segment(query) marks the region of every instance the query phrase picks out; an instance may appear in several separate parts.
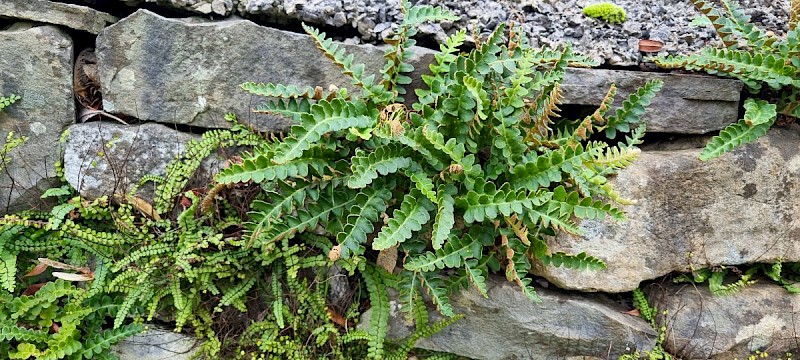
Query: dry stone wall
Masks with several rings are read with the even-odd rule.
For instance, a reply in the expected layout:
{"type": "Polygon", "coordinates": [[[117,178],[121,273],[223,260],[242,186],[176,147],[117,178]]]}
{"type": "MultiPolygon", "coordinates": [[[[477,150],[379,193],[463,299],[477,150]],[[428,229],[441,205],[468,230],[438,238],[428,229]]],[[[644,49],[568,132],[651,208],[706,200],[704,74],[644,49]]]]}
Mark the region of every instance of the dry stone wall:
{"type": "MultiPolygon", "coordinates": [[[[12,154],[12,161],[0,178],[0,211],[9,212],[40,205],[39,194],[59,181],[54,164],[62,155],[66,180],[89,199],[127,191],[146,174],[163,175],[168,162],[203,130],[228,127],[222,115],[231,111],[260,131],[283,131],[291,124],[285,119],[250,114],[254,101],[238,88],[240,83],[249,81],[318,86],[350,84],[316,49],[306,35],[266,26],[265,17],[280,25],[295,19],[357,31],[360,41],[348,41],[347,49],[374,74],[384,65],[382,47],[358,43],[381,38],[398,16],[395,3],[352,1],[156,1],[124,1],[124,9],[97,0],[85,6],[48,1],[5,0],[0,3],[0,94],[20,94],[23,100],[0,113],[0,129],[28,136],[29,140],[12,154]],[[95,47],[96,63],[81,64],[81,71],[96,75],[103,110],[131,124],[108,121],[76,122],[74,57],[87,45],[95,47]],[[63,145],[58,140],[63,130],[71,132],[63,145]],[[184,17],[191,12],[206,17],[184,17]]],[[[418,346],[481,359],[527,359],[576,356],[615,357],[633,349],[650,350],[658,335],[644,320],[626,313],[620,295],[671,273],[702,267],[777,261],[800,261],[795,220],[800,216],[798,175],[800,126],[772,129],[767,137],[712,162],[696,160],[705,137],[739,118],[742,84],[734,80],[689,74],[571,68],[565,78],[563,107],[577,110],[598,105],[613,81],[623,97],[651,78],[661,78],[665,84],[644,120],[657,141],[645,143],[640,160],[613,180],[622,195],[637,202],[627,208],[626,222],[583,221],[583,237],[560,236],[552,240],[551,249],[575,253],[584,251],[607,262],[607,271],[582,272],[536,267],[542,303],[532,303],[505,281],[494,277],[488,299],[470,291],[452,301],[468,318],[422,342],[418,346]]],[[[776,285],[764,284],[723,299],[714,299],[711,307],[699,300],[712,298],[701,288],[647,287],[652,299],[673,314],[666,337],[667,350],[687,358],[742,358],[758,348],[782,353],[797,346],[793,318],[797,300],[776,285]]],[[[578,48],[612,63],[636,66],[641,61],[631,42],[657,33],[636,17],[661,16],[667,42],[675,36],[689,37],[686,31],[665,27],[664,13],[687,7],[686,1],[663,1],[646,8],[626,1],[632,22],[617,28],[581,17],[576,11],[584,1],[542,2],[485,2],[479,15],[465,5],[471,1],[429,1],[456,9],[462,20],[436,28],[419,30],[437,39],[479,17],[484,25],[519,17],[535,42],[548,43],[569,35],[578,38],[578,48]],[[608,33],[615,47],[586,39],[608,33]],[[614,37],[624,33],[625,42],[614,37]]],[[[753,14],[766,26],[781,32],[781,13],[788,1],[760,3],[759,8],[776,10],[753,14]]],[[[435,52],[415,47],[415,79],[425,72],[435,52]]],[[[211,177],[225,156],[221,154],[205,162],[202,177],[211,177]]],[[[391,336],[401,336],[408,331],[400,317],[394,317],[391,326],[391,336]]],[[[119,352],[132,351],[135,359],[149,359],[142,348],[122,346],[119,352]]],[[[687,51],[693,48],[687,41],[673,43],[669,51],[687,51]]],[[[689,12],[679,12],[670,20],[675,24],[687,20],[689,12]]],[[[702,31],[690,33],[698,40],[711,39],[702,31]]]]}

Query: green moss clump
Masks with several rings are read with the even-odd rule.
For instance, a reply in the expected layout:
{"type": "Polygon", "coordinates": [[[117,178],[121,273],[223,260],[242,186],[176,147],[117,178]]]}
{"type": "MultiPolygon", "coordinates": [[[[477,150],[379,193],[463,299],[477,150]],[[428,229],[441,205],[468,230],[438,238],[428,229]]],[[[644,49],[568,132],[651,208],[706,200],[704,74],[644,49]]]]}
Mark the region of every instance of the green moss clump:
{"type": "Polygon", "coordinates": [[[587,16],[594,18],[598,18],[613,24],[620,24],[626,20],[626,12],[622,7],[609,3],[598,3],[594,4],[588,5],[583,9],[583,13],[587,16]]]}

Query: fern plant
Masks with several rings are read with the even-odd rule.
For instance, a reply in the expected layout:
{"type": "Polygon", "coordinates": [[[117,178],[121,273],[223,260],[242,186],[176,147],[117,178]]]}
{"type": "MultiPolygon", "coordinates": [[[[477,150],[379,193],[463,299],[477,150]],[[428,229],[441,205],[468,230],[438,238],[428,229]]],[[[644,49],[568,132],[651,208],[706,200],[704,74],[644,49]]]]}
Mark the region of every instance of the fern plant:
{"type": "Polygon", "coordinates": [[[119,307],[118,301],[107,295],[86,297],[86,291],[62,280],[57,280],[30,287],[28,291],[34,293],[15,297],[4,291],[0,292],[0,359],[110,359],[114,358],[110,351],[112,345],[129,336],[141,332],[144,328],[141,324],[131,323],[112,329],[106,324],[107,319],[113,318],[119,307]]]}
{"type": "Polygon", "coordinates": [[[731,0],[722,0],[723,10],[714,7],[710,2],[702,0],[691,0],[695,7],[708,18],[725,46],[723,49],[705,48],[693,55],[660,57],[655,59],[656,64],[665,68],[680,68],[703,71],[713,74],[741,79],[752,93],[763,93],[769,101],[752,98],[746,101],[744,118],[722,130],[719,135],[713,138],[700,155],[700,160],[709,160],[732,150],[740,145],[752,142],[765,134],[778,118],[784,118],[783,122],[794,122],[800,115],[800,33],[795,27],[799,7],[792,6],[792,17],[791,29],[784,37],[780,37],[771,32],[764,31],[751,24],[749,15],[731,0]]]}
{"type": "Polygon", "coordinates": [[[369,358],[385,357],[380,338],[385,331],[388,312],[387,287],[398,289],[402,306],[409,314],[417,314],[424,293],[444,315],[455,316],[449,295],[471,284],[485,296],[488,272],[502,271],[531,298],[537,298],[527,275],[533,263],[596,270],[606,267],[602,261],[583,253],[575,255],[549,251],[548,242],[559,231],[580,233],[575,219],[625,218],[615,203],[623,201],[608,183],[608,177],[635,160],[639,151],[634,146],[644,134],[640,117],[662,83],[650,81],[612,112],[613,87],[597,112],[577,121],[557,118],[561,81],[567,66],[591,66],[596,64],[567,47],[560,49],[535,49],[512,29],[505,40],[503,24],[469,53],[458,52],[467,35],[462,30],[447,39],[423,80],[425,88],[414,90],[419,100],[408,107],[402,99],[412,66],[408,62],[414,29],[422,22],[454,19],[447,11],[431,6],[413,6],[402,1],[403,19],[386,55],[387,61],[378,81],[338,45],[313,28],[304,27],[319,49],[352,79],[353,90],[337,89],[331,92],[270,84],[244,83],[243,89],[253,94],[273,98],[253,111],[283,115],[296,122],[284,140],[265,141],[239,162],[220,172],[215,180],[224,186],[257,183],[268,193],[266,200],[253,202],[245,236],[265,260],[271,258],[285,239],[305,240],[306,234],[321,234],[335,243],[328,256],[352,271],[359,269],[365,280],[373,310],[369,358]],[[628,133],[628,139],[610,144],[601,135],[613,138],[628,133]]]}

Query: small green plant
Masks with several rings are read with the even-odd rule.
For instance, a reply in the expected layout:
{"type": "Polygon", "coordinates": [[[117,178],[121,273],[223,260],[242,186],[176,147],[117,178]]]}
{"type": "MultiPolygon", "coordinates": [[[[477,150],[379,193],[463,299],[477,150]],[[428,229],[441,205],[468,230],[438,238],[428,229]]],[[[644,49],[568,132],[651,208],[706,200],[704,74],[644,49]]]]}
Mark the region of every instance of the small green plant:
{"type": "MultiPolygon", "coordinates": [[[[657,316],[658,312],[657,308],[650,306],[647,300],[645,293],[639,288],[633,290],[633,302],[635,307],[639,312],[641,318],[648,322],[658,333],[658,337],[655,345],[652,350],[640,353],[638,349],[632,353],[620,356],[618,360],[637,360],[641,359],[656,360],[672,360],[673,356],[668,353],[663,347],[666,336],[666,325],[659,325],[657,321],[657,316]]],[[[665,319],[667,314],[665,310],[662,314],[665,319]]]]}
{"type": "Polygon", "coordinates": [[[738,146],[755,141],[766,133],[769,128],[780,118],[786,123],[795,121],[800,115],[800,32],[795,28],[798,8],[797,1],[793,3],[791,30],[783,37],[759,29],[750,22],[750,17],[740,7],[730,0],[721,0],[725,11],[720,11],[709,2],[701,0],[691,0],[696,8],[707,17],[726,46],[722,49],[708,47],[703,49],[699,53],[686,56],[672,56],[655,58],[655,63],[664,68],[680,68],[703,71],[713,74],[741,79],[752,93],[759,94],[764,99],[754,98],[747,99],[744,105],[745,111],[744,118],[724,129],[710,141],[700,155],[700,160],[709,160],[732,150],[738,146]]]}
{"type": "Polygon", "coordinates": [[[27,292],[33,293],[15,297],[4,291],[0,291],[0,359],[104,359],[111,358],[110,347],[121,340],[143,330],[144,326],[134,323],[126,324],[114,329],[108,327],[106,321],[114,317],[119,305],[115,299],[107,295],[88,297],[87,292],[63,280],[58,280],[32,285],[27,292]]]}
{"type": "Polygon", "coordinates": [[[699,284],[708,281],[709,289],[714,296],[725,296],[734,294],[740,291],[746,287],[756,283],[755,277],[759,272],[776,283],[784,287],[789,293],[794,294],[800,293],[800,286],[797,285],[800,280],[800,263],[791,263],[785,264],[779,260],[772,264],[756,264],[748,265],[745,270],[741,270],[737,267],[729,266],[720,266],[713,268],[704,268],[694,271],[690,274],[683,274],[675,278],[673,282],[690,282],[699,284]],[[726,283],[725,281],[728,276],[734,276],[739,278],[735,281],[726,283]]]}
{"type": "Polygon", "coordinates": [[[591,4],[584,7],[583,12],[588,17],[601,19],[612,24],[622,24],[626,19],[626,11],[621,7],[611,3],[604,2],[604,3],[591,4]]]}
{"type": "Polygon", "coordinates": [[[19,100],[22,98],[18,95],[12,94],[11,95],[7,97],[3,96],[0,96],[0,110],[2,110],[7,107],[19,100]]]}

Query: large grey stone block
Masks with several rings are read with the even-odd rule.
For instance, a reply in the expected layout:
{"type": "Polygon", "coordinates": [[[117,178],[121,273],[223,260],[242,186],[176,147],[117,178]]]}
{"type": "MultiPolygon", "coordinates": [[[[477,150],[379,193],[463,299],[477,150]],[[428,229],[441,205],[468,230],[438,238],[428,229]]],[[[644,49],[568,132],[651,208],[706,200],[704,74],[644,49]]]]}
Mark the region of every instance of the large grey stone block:
{"type": "MultiPolygon", "coordinates": [[[[465,314],[464,318],[430,337],[421,339],[414,345],[420,348],[451,353],[475,359],[497,360],[514,359],[543,359],[591,356],[612,359],[637,349],[641,351],[651,350],[655,344],[656,333],[649,324],[640,318],[625,314],[626,308],[604,295],[571,293],[541,288],[536,290],[541,302],[529,300],[515,284],[497,276],[489,276],[488,281],[488,299],[472,288],[455,295],[450,299],[455,312],[465,314]]],[[[407,337],[412,330],[405,321],[405,315],[393,310],[390,314],[388,336],[397,339],[407,337]]],[[[437,312],[431,310],[430,321],[438,321],[442,316],[437,312]]],[[[394,299],[391,303],[393,309],[398,308],[394,299]]],[[[368,324],[367,314],[361,323],[368,324]]]]}
{"type": "Polygon", "coordinates": [[[116,22],[117,18],[109,14],[95,10],[89,7],[43,0],[4,0],[0,2],[0,17],[8,17],[14,19],[27,20],[37,22],[59,25],[78,30],[86,31],[93,34],[98,34],[108,24],[116,22]]]}
{"type": "MultiPolygon", "coordinates": [[[[196,21],[192,19],[168,19],[145,10],[140,10],[108,28],[97,39],[97,56],[105,110],[163,123],[173,123],[212,128],[230,127],[223,117],[226,112],[246,114],[264,99],[251,97],[238,86],[249,81],[327,87],[332,84],[355,91],[347,76],[318,50],[309,36],[259,26],[249,21],[234,19],[215,22],[196,21]]],[[[345,46],[348,51],[355,54],[357,61],[366,63],[368,73],[378,73],[385,63],[382,49],[374,46],[345,46]]],[[[249,115],[240,117],[242,121],[251,123],[260,130],[270,131],[287,129],[289,121],[273,117],[249,115]]],[[[418,61],[429,61],[433,56],[420,56],[418,61]]],[[[420,65],[418,69],[425,70],[428,66],[420,65]]]]}
{"type": "Polygon", "coordinates": [[[738,120],[739,102],[743,84],[740,80],[717,78],[712,76],[595,69],[581,69],[575,68],[567,71],[562,87],[564,91],[563,104],[586,105],[599,106],[613,82],[617,88],[617,95],[615,99],[615,107],[620,106],[625,99],[639,87],[652,79],[661,79],[664,83],[662,90],[656,95],[643,118],[647,125],[647,132],[691,134],[702,134],[719,130],[738,120]]]}
{"type": "Polygon", "coordinates": [[[59,160],[58,139],[64,128],[75,121],[75,109],[72,88],[72,69],[73,43],[71,38],[61,30],[52,26],[18,27],[14,30],[0,31],[0,95],[18,94],[22,97],[20,101],[0,112],[0,141],[4,141],[9,130],[28,137],[28,141],[11,153],[12,160],[0,174],[0,213],[28,209],[41,204],[40,196],[46,188],[59,184],[54,164],[59,160]]]}
{"type": "Polygon", "coordinates": [[[645,151],[633,165],[621,171],[612,182],[624,198],[635,200],[636,204],[624,207],[627,217],[626,221],[596,220],[580,222],[584,237],[561,235],[549,243],[552,250],[573,253],[586,252],[607,262],[608,270],[594,272],[541,267],[536,272],[562,288],[589,291],[622,292],[633,290],[642,281],[659,277],[674,271],[688,271],[693,268],[777,261],[792,262],[800,261],[800,228],[796,219],[800,218],[800,204],[796,200],[800,195],[800,126],[794,125],[789,128],[774,128],[762,139],[708,162],[698,160],[700,149],[645,151]]]}

